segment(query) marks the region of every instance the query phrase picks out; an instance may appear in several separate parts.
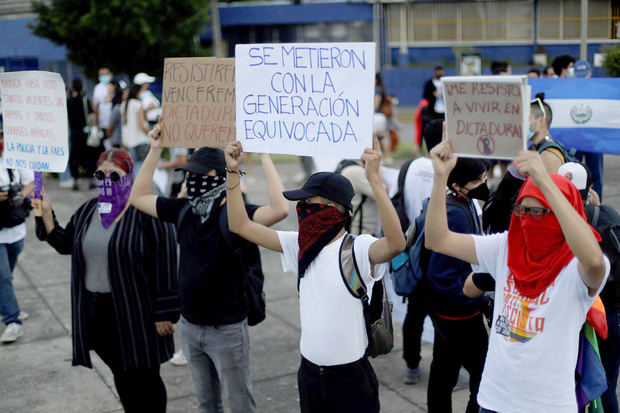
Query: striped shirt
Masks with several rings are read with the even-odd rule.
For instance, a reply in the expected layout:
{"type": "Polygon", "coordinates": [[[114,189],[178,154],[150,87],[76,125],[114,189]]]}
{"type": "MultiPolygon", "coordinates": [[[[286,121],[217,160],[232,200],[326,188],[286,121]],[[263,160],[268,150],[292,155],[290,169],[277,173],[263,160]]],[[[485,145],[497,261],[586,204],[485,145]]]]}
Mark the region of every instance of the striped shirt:
{"type": "MultiPolygon", "coordinates": [[[[179,317],[177,274],[176,236],[174,227],[151,217],[130,206],[116,226],[108,245],[108,274],[121,343],[121,356],[124,370],[158,366],[172,357],[174,350],[172,335],[161,337],[156,333],[155,321],[177,321],[179,317]]],[[[88,336],[88,327],[85,300],[85,262],[82,250],[82,244],[90,221],[97,209],[97,197],[78,207],[65,229],[55,221],[55,229],[47,235],[41,218],[36,218],[36,232],[39,239],[47,242],[60,253],[72,255],[71,276],[71,288],[73,343],[73,365],[92,367],[89,353],[88,336]]]]}

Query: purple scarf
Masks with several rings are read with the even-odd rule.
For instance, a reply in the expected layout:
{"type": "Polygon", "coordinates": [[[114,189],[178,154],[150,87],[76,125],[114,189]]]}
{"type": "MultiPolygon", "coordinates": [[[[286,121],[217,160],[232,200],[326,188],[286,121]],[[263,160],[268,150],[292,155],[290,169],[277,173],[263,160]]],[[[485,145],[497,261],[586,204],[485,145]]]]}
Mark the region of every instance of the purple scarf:
{"type": "Polygon", "coordinates": [[[108,176],[103,180],[96,180],[98,195],[98,209],[104,228],[108,228],[126,207],[132,187],[132,174],[127,174],[121,178],[118,182],[112,182],[108,176]]]}

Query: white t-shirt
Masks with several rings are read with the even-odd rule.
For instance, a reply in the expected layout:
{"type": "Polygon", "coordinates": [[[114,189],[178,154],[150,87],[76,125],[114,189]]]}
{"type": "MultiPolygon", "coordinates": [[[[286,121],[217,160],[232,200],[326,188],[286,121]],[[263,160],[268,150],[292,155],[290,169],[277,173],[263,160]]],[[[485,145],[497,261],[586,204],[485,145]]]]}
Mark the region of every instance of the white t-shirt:
{"type": "Polygon", "coordinates": [[[141,92],[140,97],[147,121],[152,122],[156,122],[161,114],[161,105],[159,100],[153,95],[151,91],[147,89],[141,92]],[[155,104],[155,107],[149,110],[146,109],[152,104],[155,104]]]}
{"type": "MultiPolygon", "coordinates": [[[[14,243],[26,237],[26,224],[22,223],[13,227],[0,229],[0,243],[7,244],[14,243]]],[[[33,171],[25,169],[13,169],[13,182],[20,183],[23,185],[31,184],[34,180],[34,175],[33,171]]],[[[8,171],[6,168],[0,167],[0,187],[4,187],[10,183],[8,171]]],[[[4,163],[3,162],[2,158],[0,158],[0,164],[4,163]]]]}
{"type": "Polygon", "coordinates": [[[142,106],[140,101],[136,99],[131,99],[128,104],[125,100],[121,105],[121,115],[122,121],[121,125],[122,133],[122,144],[128,148],[133,148],[141,144],[148,144],[149,140],[148,135],[140,128],[139,111],[142,106]],[[125,106],[128,105],[126,116],[126,121],[124,120],[125,112],[125,106]]]}
{"type": "MultiPolygon", "coordinates": [[[[577,412],[574,375],[577,361],[580,329],[595,298],[588,295],[588,290],[577,271],[578,260],[574,258],[564,267],[555,280],[538,298],[532,300],[522,297],[514,285],[514,279],[507,266],[507,232],[486,236],[473,236],[479,265],[471,267],[477,272],[489,272],[496,280],[493,322],[486,361],[477,398],[479,405],[487,409],[504,413],[542,412],[549,413],[577,412]]],[[[598,292],[604,287],[609,270],[609,263],[606,257],[606,276],[598,292]]]]}
{"type": "MultiPolygon", "coordinates": [[[[352,296],[348,290],[340,273],[339,264],[339,252],[344,236],[324,247],[310,264],[300,282],[299,291],[301,330],[300,350],[303,357],[316,365],[329,366],[350,363],[363,357],[368,343],[362,305],[360,300],[352,296]]],[[[358,236],[354,243],[354,252],[360,273],[368,291],[371,291],[375,280],[380,280],[387,271],[387,264],[376,264],[371,278],[371,267],[368,253],[370,245],[378,239],[366,234],[358,236]]],[[[298,232],[277,231],[283,252],[281,256],[283,270],[298,275],[298,232]]]]}
{"type": "Polygon", "coordinates": [[[110,120],[111,116],[112,104],[111,100],[108,99],[109,91],[109,84],[105,83],[100,83],[95,86],[93,93],[93,104],[97,107],[98,105],[98,117],[99,127],[102,129],[106,129],[109,125],[110,120]]]}
{"type": "MultiPolygon", "coordinates": [[[[414,160],[410,165],[405,178],[404,187],[404,203],[406,215],[411,223],[420,213],[422,209],[422,201],[430,196],[433,183],[434,171],[431,160],[425,157],[421,157],[414,160]]],[[[391,197],[395,195],[398,189],[398,184],[396,181],[391,188],[390,193],[391,197]]]]}

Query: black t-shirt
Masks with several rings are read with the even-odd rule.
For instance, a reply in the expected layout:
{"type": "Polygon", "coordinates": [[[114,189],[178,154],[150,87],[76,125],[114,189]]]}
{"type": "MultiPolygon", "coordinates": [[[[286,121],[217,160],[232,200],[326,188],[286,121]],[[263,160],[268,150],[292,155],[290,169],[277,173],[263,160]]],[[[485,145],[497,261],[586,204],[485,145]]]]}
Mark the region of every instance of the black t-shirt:
{"type": "MultiPolygon", "coordinates": [[[[80,95],[76,97],[70,96],[67,100],[67,107],[69,123],[71,129],[81,131],[86,125],[86,115],[84,109],[84,104],[83,97],[84,96],[80,95]]],[[[93,112],[92,108],[88,99],[86,103],[87,109],[89,114],[93,112]]]]}
{"type": "MultiPolygon", "coordinates": [[[[200,218],[192,212],[191,207],[187,210],[179,226],[177,221],[181,210],[190,201],[186,198],[175,198],[157,197],[157,214],[161,220],[173,223],[177,226],[177,237],[180,248],[179,271],[179,291],[181,314],[191,323],[201,325],[213,325],[230,324],[242,321],[247,315],[247,307],[243,293],[243,273],[233,249],[226,241],[220,230],[219,221],[219,213],[227,214],[226,205],[220,208],[214,207],[210,217],[206,222],[201,223],[200,218]]],[[[248,215],[251,220],[258,205],[245,204],[248,215]]]]}
{"type": "MultiPolygon", "coordinates": [[[[614,261],[612,256],[608,256],[611,262],[611,271],[606,284],[600,294],[603,304],[608,308],[620,308],[620,279],[617,280],[616,271],[618,271],[617,266],[620,265],[620,262],[614,261]]],[[[620,225],[620,214],[612,207],[608,205],[601,205],[599,208],[599,214],[598,221],[596,226],[600,228],[609,225],[620,225]]],[[[591,222],[594,215],[595,207],[591,205],[586,205],[585,209],[589,222],[591,222]]],[[[604,252],[607,248],[614,249],[611,245],[604,245],[608,241],[602,233],[603,239],[601,246],[604,252]]]]}

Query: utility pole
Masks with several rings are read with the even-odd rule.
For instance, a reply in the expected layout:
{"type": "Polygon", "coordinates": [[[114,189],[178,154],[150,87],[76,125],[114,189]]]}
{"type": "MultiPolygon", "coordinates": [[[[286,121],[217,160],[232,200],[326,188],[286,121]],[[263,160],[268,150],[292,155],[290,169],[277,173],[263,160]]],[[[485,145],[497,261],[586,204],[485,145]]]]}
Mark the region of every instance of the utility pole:
{"type": "Polygon", "coordinates": [[[212,29],[212,34],[214,50],[215,57],[224,57],[223,45],[222,40],[220,21],[219,17],[218,0],[211,0],[211,7],[212,29]]]}
{"type": "Polygon", "coordinates": [[[587,60],[587,49],[588,27],[588,0],[581,0],[581,31],[580,54],[580,60],[587,60]]]}
{"type": "Polygon", "coordinates": [[[383,43],[382,39],[383,33],[382,34],[383,26],[382,22],[383,16],[383,12],[382,7],[381,0],[375,0],[373,7],[373,39],[376,45],[375,62],[375,71],[378,72],[382,69],[382,49],[383,43]]]}

